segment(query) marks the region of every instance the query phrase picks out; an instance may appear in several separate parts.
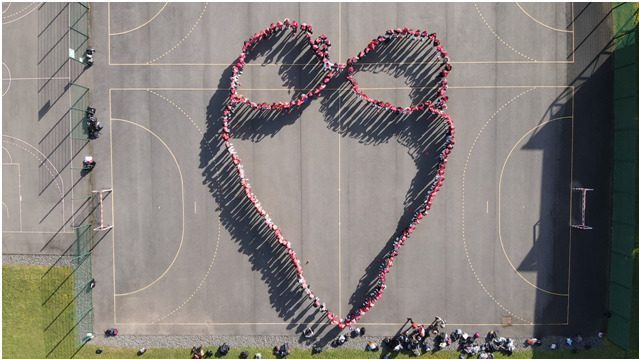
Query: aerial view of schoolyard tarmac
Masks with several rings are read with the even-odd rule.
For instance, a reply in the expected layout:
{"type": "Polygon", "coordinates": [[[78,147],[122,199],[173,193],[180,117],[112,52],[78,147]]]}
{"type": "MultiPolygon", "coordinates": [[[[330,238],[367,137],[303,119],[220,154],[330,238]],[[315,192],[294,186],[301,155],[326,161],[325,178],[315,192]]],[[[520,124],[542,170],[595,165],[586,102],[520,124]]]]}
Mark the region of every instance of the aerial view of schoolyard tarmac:
{"type": "Polygon", "coordinates": [[[21,2],[2,2],[2,358],[8,358],[409,358],[639,358],[639,113],[637,59],[639,3],[393,2],[21,2]]]}

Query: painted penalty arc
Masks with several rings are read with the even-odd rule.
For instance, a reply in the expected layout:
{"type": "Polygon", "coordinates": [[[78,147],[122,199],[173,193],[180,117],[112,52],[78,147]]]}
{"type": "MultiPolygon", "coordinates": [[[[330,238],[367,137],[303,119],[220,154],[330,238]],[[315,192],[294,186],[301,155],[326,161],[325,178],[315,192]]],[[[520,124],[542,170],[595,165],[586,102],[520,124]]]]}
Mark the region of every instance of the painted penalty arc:
{"type": "Polygon", "coordinates": [[[184,229],[185,219],[184,196],[184,182],[182,172],[176,157],[164,140],[148,128],[134,122],[122,119],[111,118],[112,123],[117,122],[125,123],[139,127],[156,138],[164,146],[171,156],[177,168],[180,179],[182,206],[182,226],[180,243],[173,259],[163,273],[150,283],[141,288],[124,293],[114,293],[114,296],[118,297],[131,295],[139,293],[151,287],[161,280],[169,272],[179,256],[183,245],[184,239],[185,227],[184,229]]]}

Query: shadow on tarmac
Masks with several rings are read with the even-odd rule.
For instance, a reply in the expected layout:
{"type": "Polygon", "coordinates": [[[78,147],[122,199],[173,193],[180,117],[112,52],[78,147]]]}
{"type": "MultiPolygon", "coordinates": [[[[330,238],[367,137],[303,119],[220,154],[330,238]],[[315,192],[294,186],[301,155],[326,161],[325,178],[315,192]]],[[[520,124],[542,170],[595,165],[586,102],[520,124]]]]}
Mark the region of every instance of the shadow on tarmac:
{"type": "MultiPolygon", "coordinates": [[[[222,125],[221,116],[230,95],[225,91],[218,91],[211,97],[207,109],[207,130],[201,142],[200,166],[203,170],[203,179],[221,209],[221,222],[238,244],[241,252],[248,256],[254,270],[259,272],[269,288],[269,299],[283,320],[291,323],[313,322],[314,337],[306,342],[301,336],[304,327],[290,324],[300,336],[300,342],[314,343],[325,346],[339,334],[340,329],[327,323],[318,324],[326,318],[307,299],[297,283],[295,272],[284,250],[279,246],[271,232],[254,210],[252,204],[245,196],[228,155],[219,136],[222,125]]],[[[368,297],[376,285],[377,272],[385,256],[392,248],[392,241],[405,229],[418,206],[425,201],[426,189],[434,180],[440,153],[444,145],[446,128],[445,123],[432,114],[401,115],[378,109],[362,100],[354,92],[342,72],[327,85],[333,90],[322,92],[321,108],[327,127],[345,137],[357,139],[362,145],[374,145],[395,140],[405,147],[415,162],[417,171],[405,196],[403,213],[394,232],[387,234],[389,240],[363,272],[357,288],[349,300],[353,311],[368,297]]],[[[409,102],[399,105],[415,104],[436,97],[435,85],[443,64],[435,59],[436,53],[431,43],[395,38],[378,53],[367,56],[366,63],[358,64],[358,72],[371,72],[404,79],[407,87],[414,88],[406,91],[409,102]]],[[[322,66],[301,37],[282,32],[261,44],[247,57],[247,63],[260,59],[265,63],[287,63],[295,66],[280,66],[279,73],[285,87],[302,92],[317,85],[322,76],[322,66]]],[[[257,142],[266,137],[274,136],[285,126],[294,123],[305,109],[305,105],[300,108],[284,113],[276,111],[259,111],[241,105],[232,120],[232,137],[257,142]]],[[[220,78],[217,88],[229,88],[233,65],[229,65],[220,78]]]]}

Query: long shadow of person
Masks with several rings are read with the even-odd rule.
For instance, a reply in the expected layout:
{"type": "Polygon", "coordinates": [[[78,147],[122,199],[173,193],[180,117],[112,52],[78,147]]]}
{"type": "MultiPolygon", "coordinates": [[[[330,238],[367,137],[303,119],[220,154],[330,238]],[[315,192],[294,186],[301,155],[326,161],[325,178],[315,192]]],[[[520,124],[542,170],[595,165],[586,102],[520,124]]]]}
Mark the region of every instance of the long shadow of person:
{"type": "MultiPolygon", "coordinates": [[[[220,222],[239,246],[239,251],[247,256],[254,271],[261,273],[261,279],[268,285],[268,296],[271,304],[283,321],[291,323],[288,328],[299,334],[305,327],[294,323],[315,323],[313,340],[320,345],[327,344],[341,332],[336,326],[329,325],[325,318],[312,304],[298,284],[295,271],[287,255],[246,196],[236,173],[237,169],[228,155],[220,136],[222,128],[222,115],[229,102],[229,91],[217,91],[212,95],[207,108],[206,131],[200,143],[200,165],[205,183],[220,208],[220,222]]],[[[344,76],[338,76],[331,81],[331,87],[338,88],[321,99],[321,109],[328,128],[346,137],[358,139],[363,145],[386,143],[393,139],[406,148],[418,168],[404,199],[404,211],[388,241],[363,272],[357,288],[349,300],[353,312],[368,297],[377,283],[378,268],[393,245],[393,241],[406,228],[415,212],[426,199],[425,189],[433,183],[441,150],[445,145],[446,123],[431,113],[423,112],[410,115],[401,115],[378,109],[362,100],[352,91],[344,76]]],[[[426,43],[418,44],[408,41],[399,40],[370,58],[372,63],[358,65],[360,70],[377,72],[405,79],[412,103],[421,102],[436,95],[433,90],[442,63],[434,61],[432,46],[426,43]],[[404,53],[411,63],[399,64],[394,59],[404,53]]],[[[296,65],[279,67],[279,75],[289,89],[297,91],[314,87],[322,76],[322,64],[311,54],[307,44],[287,35],[279,35],[258,46],[249,59],[265,58],[267,62],[283,62],[296,65]]],[[[241,105],[231,119],[232,137],[257,142],[277,134],[282,128],[295,122],[307,106],[284,112],[260,110],[241,105]]],[[[218,88],[230,88],[231,65],[221,75],[218,88]]]]}

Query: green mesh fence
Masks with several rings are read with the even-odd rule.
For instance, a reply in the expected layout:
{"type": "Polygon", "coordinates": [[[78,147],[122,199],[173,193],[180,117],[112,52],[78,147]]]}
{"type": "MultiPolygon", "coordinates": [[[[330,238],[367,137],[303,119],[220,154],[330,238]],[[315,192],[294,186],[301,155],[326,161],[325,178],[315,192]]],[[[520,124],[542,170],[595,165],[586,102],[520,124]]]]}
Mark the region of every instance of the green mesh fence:
{"type": "Polygon", "coordinates": [[[74,270],[75,315],[76,321],[76,339],[81,344],[87,333],[93,333],[93,310],[91,281],[93,280],[92,269],[91,250],[93,246],[94,230],[88,225],[84,225],[75,229],[76,237],[72,262],[74,270]]]}
{"type": "Polygon", "coordinates": [[[67,358],[71,356],[75,350],[76,343],[74,319],[75,315],[74,298],[74,281],[73,270],[67,259],[62,257],[42,276],[40,290],[41,290],[42,310],[45,351],[47,358],[67,358]]]}
{"type": "Polygon", "coordinates": [[[43,326],[46,358],[72,358],[84,344],[88,333],[93,333],[93,310],[91,282],[93,278],[92,271],[91,249],[94,245],[95,234],[90,225],[86,224],[75,228],[75,239],[73,243],[45,273],[41,278],[40,295],[43,312],[43,326]]]}
{"type": "Polygon", "coordinates": [[[89,36],[89,10],[88,3],[77,2],[69,4],[69,57],[79,62],[82,62],[86,50],[88,46],[89,36]]]}
{"type": "MultiPolygon", "coordinates": [[[[40,286],[40,294],[43,316],[43,327],[46,358],[73,358],[85,343],[88,333],[93,333],[93,309],[91,284],[93,277],[91,251],[95,243],[95,232],[88,223],[73,223],[74,234],[75,238],[72,244],[42,276],[40,286]]],[[[89,12],[88,3],[69,3],[69,57],[82,64],[89,38],[89,12]]],[[[77,77],[70,79],[69,89],[69,114],[72,125],[70,133],[72,139],[87,142],[88,138],[86,122],[86,110],[90,103],[89,88],[74,83],[77,77]]],[[[93,195],[84,200],[77,210],[78,218],[84,218],[83,222],[94,212],[96,204],[93,195]]]]}
{"type": "Polygon", "coordinates": [[[83,86],[75,84],[71,84],[69,88],[70,98],[70,109],[69,113],[71,118],[71,135],[73,139],[79,140],[88,141],[88,133],[86,119],[86,112],[87,108],[90,104],[89,89],[83,86]]]}

